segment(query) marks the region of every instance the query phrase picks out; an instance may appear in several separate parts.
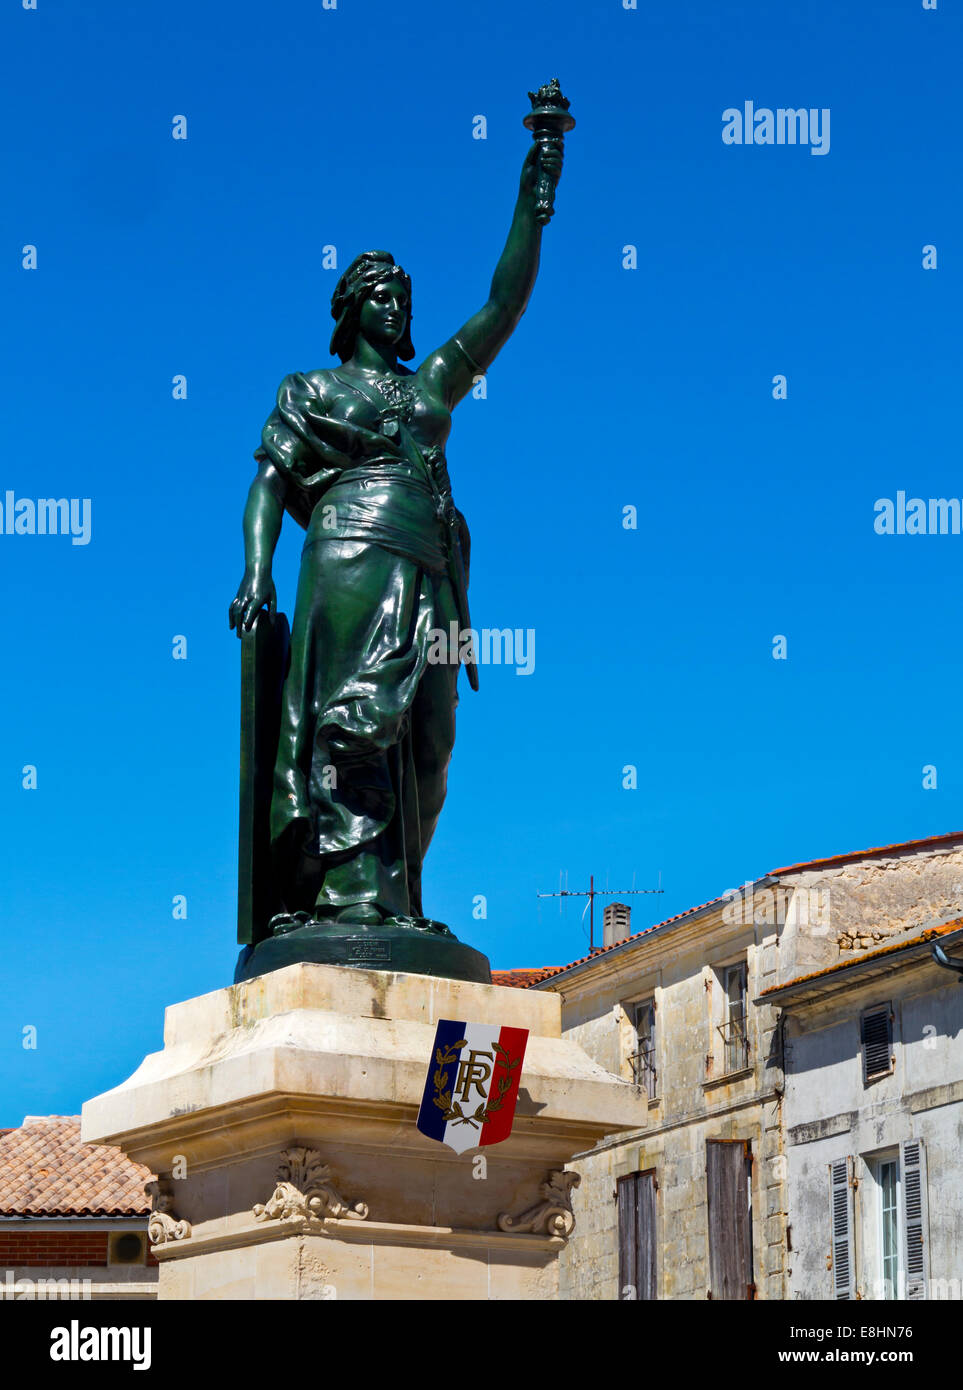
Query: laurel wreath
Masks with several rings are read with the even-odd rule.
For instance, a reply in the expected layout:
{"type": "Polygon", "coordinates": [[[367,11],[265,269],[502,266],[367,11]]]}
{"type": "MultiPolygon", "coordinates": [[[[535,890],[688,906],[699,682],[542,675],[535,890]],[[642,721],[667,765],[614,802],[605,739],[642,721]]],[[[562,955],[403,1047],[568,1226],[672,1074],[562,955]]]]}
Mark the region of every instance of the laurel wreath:
{"type": "Polygon", "coordinates": [[[436,1094],[433,1099],[433,1104],[443,1111],[443,1120],[457,1124],[468,1124],[479,1129],[492,1113],[502,1108],[504,1098],[513,1084],[512,1072],[521,1065],[521,1058],[511,1059],[507,1049],[495,1041],[492,1045],[507,1073],[499,1078],[497,1095],[484,1102],[480,1103],[472,1115],[465,1115],[460,1102],[452,1104],[452,1093],[448,1086],[449,1076],[445,1068],[455,1062],[457,1052],[468,1043],[466,1038],[447,1045],[444,1051],[440,1048],[436,1049],[437,1068],[433,1077],[436,1094]]]}

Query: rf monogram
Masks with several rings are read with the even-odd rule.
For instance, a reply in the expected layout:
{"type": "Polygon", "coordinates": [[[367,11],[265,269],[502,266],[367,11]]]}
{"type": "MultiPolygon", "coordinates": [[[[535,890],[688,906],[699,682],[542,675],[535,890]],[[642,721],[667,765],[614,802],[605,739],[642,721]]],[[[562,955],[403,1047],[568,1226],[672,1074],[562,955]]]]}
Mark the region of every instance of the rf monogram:
{"type": "Polygon", "coordinates": [[[483,1084],[490,1076],[494,1053],[477,1050],[470,1050],[467,1058],[460,1061],[455,1093],[467,1104],[470,1100],[470,1089],[473,1084],[482,1098],[486,1099],[486,1092],[483,1084]],[[484,1061],[476,1060],[484,1057],[484,1061]]]}

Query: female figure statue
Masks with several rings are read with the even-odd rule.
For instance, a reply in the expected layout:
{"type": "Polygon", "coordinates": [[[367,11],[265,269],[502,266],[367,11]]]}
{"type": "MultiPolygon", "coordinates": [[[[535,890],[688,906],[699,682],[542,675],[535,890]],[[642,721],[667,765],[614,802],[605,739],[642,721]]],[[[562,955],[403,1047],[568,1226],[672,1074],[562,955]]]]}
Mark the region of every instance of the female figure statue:
{"type": "Polygon", "coordinates": [[[285,377],[255,456],[260,464],[244,510],[245,572],[230,610],[230,626],[249,631],[263,606],[275,610],[272,560],[285,510],[306,530],[291,637],[290,667],[284,682],[270,832],[280,898],[270,931],[344,935],[340,928],[387,935],[449,931],[424,917],[421,890],[422,863],[442,808],[454,736],[459,652],[449,649],[447,664],[430,662],[431,631],[467,628],[468,532],[453,502],[444,453],[453,409],[490,365],[525,311],[537,275],[542,227],[536,215],[536,184],[557,183],[562,168],[562,141],[532,145],[525,160],[512,224],[485,305],[413,371],[401,364],[413,358],[411,280],[387,251],[359,255],[340,278],[331,303],[335,327],[330,346],[342,365],[285,377]]]}

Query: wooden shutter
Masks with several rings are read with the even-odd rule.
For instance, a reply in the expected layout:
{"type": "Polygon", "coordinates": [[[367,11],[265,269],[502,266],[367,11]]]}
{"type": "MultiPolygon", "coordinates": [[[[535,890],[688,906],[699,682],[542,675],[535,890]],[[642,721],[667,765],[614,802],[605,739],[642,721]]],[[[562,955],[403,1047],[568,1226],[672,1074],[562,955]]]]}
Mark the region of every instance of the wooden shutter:
{"type": "Polygon", "coordinates": [[[656,1183],[654,1169],[619,1178],[617,1186],[619,1245],[619,1299],[638,1299],[653,1300],[657,1298],[656,1246],[656,1183]]]}
{"type": "Polygon", "coordinates": [[[715,1300],[747,1300],[755,1296],[752,1272],[752,1240],[750,1198],[751,1151],[748,1141],[707,1140],[706,1159],[709,1240],[709,1297],[715,1300]]]}
{"type": "Polygon", "coordinates": [[[854,1210],[852,1179],[852,1157],[846,1157],[834,1161],[829,1165],[831,1190],[832,1297],[837,1300],[851,1300],[855,1298],[854,1210]]]}
{"type": "Polygon", "coordinates": [[[900,1147],[900,1163],[903,1241],[903,1260],[906,1276],[906,1300],[923,1300],[927,1299],[928,1257],[928,1220],[926,1166],[924,1143],[922,1139],[903,1141],[900,1147]]]}
{"type": "Polygon", "coordinates": [[[863,1074],[864,1084],[875,1077],[887,1074],[892,1070],[892,1039],[890,1006],[886,1005],[863,1015],[861,1022],[861,1035],[863,1074]]]}

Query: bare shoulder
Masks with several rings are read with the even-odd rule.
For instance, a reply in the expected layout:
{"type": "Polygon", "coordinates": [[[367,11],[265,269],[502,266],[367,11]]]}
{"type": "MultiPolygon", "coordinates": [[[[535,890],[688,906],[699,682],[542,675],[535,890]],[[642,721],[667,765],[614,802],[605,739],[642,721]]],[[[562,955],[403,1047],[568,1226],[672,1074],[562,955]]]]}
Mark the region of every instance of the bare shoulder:
{"type": "Polygon", "coordinates": [[[293,374],[288,380],[296,380],[307,385],[307,388],[318,395],[323,399],[330,399],[344,390],[343,385],[334,374],[334,369],[328,368],[320,368],[309,372],[293,374]]]}

